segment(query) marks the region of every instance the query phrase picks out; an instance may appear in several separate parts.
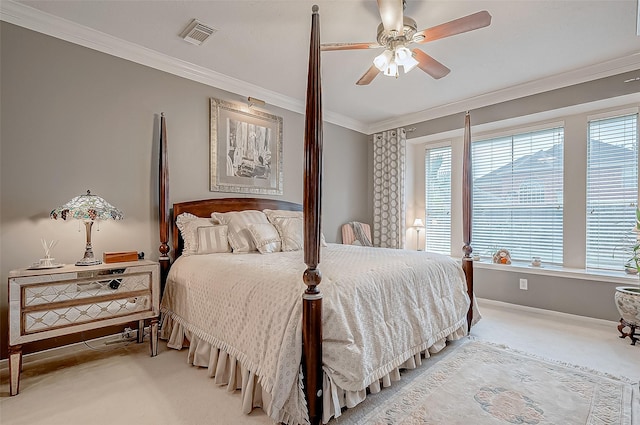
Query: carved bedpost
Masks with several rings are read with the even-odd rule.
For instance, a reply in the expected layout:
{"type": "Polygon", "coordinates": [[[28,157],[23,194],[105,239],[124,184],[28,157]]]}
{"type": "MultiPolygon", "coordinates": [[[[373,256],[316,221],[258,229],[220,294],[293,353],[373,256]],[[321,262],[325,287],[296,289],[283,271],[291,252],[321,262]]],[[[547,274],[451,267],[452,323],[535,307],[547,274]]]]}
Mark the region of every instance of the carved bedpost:
{"type": "Polygon", "coordinates": [[[164,113],[161,113],[161,126],[159,154],[160,152],[159,171],[160,180],[159,183],[159,208],[160,236],[159,257],[161,281],[161,293],[163,293],[170,264],[170,258],[168,255],[170,248],[168,244],[169,238],[169,189],[168,161],[167,148],[166,123],[164,113]]]}
{"type": "Polygon", "coordinates": [[[320,259],[321,196],[322,162],[322,106],[320,72],[320,42],[318,5],[312,7],[312,18],[306,104],[305,135],[304,145],[305,150],[304,191],[303,207],[304,211],[304,260],[307,266],[302,279],[307,287],[303,297],[303,363],[305,379],[305,392],[311,425],[321,424],[322,415],[322,295],[318,287],[322,277],[318,267],[320,259]]]}
{"type": "Polygon", "coordinates": [[[468,326],[470,332],[473,315],[473,305],[474,301],[473,286],[473,265],[471,241],[472,229],[472,187],[473,179],[472,175],[471,146],[470,117],[469,112],[466,112],[465,117],[464,143],[463,164],[463,229],[464,247],[463,245],[464,256],[462,260],[462,266],[465,273],[468,293],[471,303],[467,316],[468,326]]]}

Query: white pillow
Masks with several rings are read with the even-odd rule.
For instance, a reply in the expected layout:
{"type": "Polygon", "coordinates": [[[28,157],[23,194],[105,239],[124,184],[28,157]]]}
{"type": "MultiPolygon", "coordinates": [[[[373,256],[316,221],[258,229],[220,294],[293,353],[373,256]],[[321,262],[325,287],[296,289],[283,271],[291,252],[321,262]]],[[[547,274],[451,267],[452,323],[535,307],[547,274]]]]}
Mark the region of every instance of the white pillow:
{"type": "MultiPolygon", "coordinates": [[[[304,247],[304,234],[303,211],[274,210],[266,209],[263,211],[269,220],[276,228],[279,232],[282,244],[282,252],[302,250],[304,247]]],[[[321,246],[327,246],[324,236],[321,232],[321,246]]]]}
{"type": "Polygon", "coordinates": [[[271,223],[251,223],[247,225],[253,241],[256,246],[258,251],[263,254],[277,252],[281,252],[281,239],[277,230],[271,223]]]}
{"type": "Polygon", "coordinates": [[[248,223],[254,223],[258,224],[263,223],[269,224],[269,222],[266,216],[263,212],[255,210],[247,210],[243,211],[238,211],[222,213],[214,212],[211,215],[215,223],[226,225],[228,226],[228,239],[234,253],[249,252],[257,251],[257,247],[253,241],[248,229],[248,223]]]}
{"type": "Polygon", "coordinates": [[[283,252],[302,250],[304,247],[303,224],[301,218],[291,217],[274,217],[273,223],[280,235],[282,246],[281,248],[283,252]]]}
{"type": "Polygon", "coordinates": [[[296,218],[303,219],[303,212],[301,211],[282,210],[278,210],[264,209],[263,212],[271,222],[271,218],[282,217],[291,217],[296,218]]]}
{"type": "Polygon", "coordinates": [[[213,221],[209,218],[201,218],[186,212],[179,215],[176,219],[176,224],[184,241],[182,255],[187,256],[197,254],[198,248],[198,235],[197,237],[198,228],[209,227],[213,227],[214,225],[213,221]]]}
{"type": "Polygon", "coordinates": [[[197,227],[197,254],[201,254],[222,253],[231,251],[228,241],[228,226],[224,225],[218,225],[214,226],[197,227]]]}
{"type": "Polygon", "coordinates": [[[299,211],[275,210],[265,209],[263,211],[269,220],[276,228],[281,238],[281,248],[283,252],[302,250],[304,246],[303,225],[303,213],[299,211]]]}

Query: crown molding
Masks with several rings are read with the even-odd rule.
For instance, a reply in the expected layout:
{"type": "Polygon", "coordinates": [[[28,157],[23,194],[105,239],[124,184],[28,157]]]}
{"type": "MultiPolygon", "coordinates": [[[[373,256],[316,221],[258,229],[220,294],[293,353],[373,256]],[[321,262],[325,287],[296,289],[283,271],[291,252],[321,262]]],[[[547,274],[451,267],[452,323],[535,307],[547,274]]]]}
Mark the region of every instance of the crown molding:
{"type": "Polygon", "coordinates": [[[560,88],[573,85],[630,71],[640,69],[640,52],[634,52],[623,57],[599,63],[594,65],[544,78],[473,97],[468,98],[433,108],[379,122],[368,127],[368,135],[392,128],[402,127],[437,118],[483,107],[560,88]]]}
{"type": "MultiPolygon", "coordinates": [[[[261,87],[158,52],[59,17],[38,10],[12,0],[1,0],[0,5],[0,20],[120,58],[149,67],[246,97],[258,97],[271,105],[304,115],[306,106],[303,101],[261,87]]],[[[368,128],[366,124],[335,112],[324,110],[324,120],[331,123],[365,134],[368,128]]]]}

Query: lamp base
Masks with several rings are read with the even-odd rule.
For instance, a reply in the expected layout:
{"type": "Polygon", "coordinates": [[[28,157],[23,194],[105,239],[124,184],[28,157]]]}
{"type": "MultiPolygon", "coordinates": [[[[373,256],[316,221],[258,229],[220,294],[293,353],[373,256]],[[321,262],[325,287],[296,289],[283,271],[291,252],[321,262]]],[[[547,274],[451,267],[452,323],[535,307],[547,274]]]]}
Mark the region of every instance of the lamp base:
{"type": "Polygon", "coordinates": [[[83,258],[75,263],[76,266],[84,266],[97,265],[102,263],[102,261],[98,259],[94,258],[83,258]]]}
{"type": "Polygon", "coordinates": [[[75,263],[76,266],[88,266],[101,264],[103,262],[99,259],[95,258],[92,250],[91,237],[91,232],[93,221],[85,221],[86,235],[86,244],[85,251],[83,259],[80,260],[75,263]]]}

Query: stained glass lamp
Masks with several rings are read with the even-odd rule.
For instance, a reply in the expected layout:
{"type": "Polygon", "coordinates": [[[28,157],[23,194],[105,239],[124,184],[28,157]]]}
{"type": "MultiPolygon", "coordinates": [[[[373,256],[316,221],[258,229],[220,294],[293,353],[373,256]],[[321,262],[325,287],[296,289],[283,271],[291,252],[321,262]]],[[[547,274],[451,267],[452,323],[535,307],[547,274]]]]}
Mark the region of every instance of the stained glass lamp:
{"type": "Polygon", "coordinates": [[[75,264],[79,266],[83,266],[100,264],[101,260],[94,258],[91,242],[91,230],[94,221],[111,219],[116,220],[122,220],[124,216],[122,212],[99,196],[91,194],[87,189],[87,193],[76,197],[62,206],[51,211],[50,216],[53,220],[60,218],[64,220],[71,219],[76,219],[81,220],[85,223],[86,235],[86,245],[84,257],[75,264]]]}

